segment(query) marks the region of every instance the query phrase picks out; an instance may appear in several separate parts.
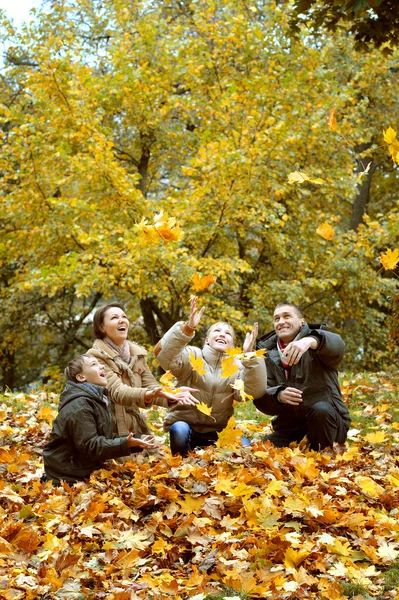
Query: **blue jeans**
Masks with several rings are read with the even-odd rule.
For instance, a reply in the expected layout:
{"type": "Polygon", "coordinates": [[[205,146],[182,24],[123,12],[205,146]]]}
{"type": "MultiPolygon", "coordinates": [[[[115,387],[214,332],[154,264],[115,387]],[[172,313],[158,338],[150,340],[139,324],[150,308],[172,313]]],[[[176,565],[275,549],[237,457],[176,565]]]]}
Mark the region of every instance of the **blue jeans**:
{"type": "MultiPolygon", "coordinates": [[[[217,431],[202,433],[197,432],[191,428],[189,424],[183,421],[178,421],[173,423],[169,430],[170,438],[170,444],[172,455],[182,454],[180,456],[186,456],[191,451],[198,447],[202,448],[210,445],[214,445],[218,438],[217,435],[217,431]]],[[[250,446],[251,444],[250,440],[243,435],[241,439],[242,446],[250,446]]]]}

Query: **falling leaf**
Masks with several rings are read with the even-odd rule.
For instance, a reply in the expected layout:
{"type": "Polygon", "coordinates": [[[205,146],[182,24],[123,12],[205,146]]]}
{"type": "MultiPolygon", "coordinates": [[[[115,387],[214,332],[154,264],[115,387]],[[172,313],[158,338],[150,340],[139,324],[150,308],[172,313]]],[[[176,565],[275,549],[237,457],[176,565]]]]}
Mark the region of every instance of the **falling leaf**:
{"type": "Polygon", "coordinates": [[[303,183],[307,181],[314,184],[319,185],[323,185],[321,184],[325,183],[323,179],[319,178],[313,178],[309,177],[306,173],[298,171],[293,171],[295,172],[291,172],[288,176],[288,183],[290,184],[299,183],[303,183]]]}
{"type": "Polygon", "coordinates": [[[386,131],[383,131],[384,139],[385,142],[390,145],[391,144],[395,141],[396,137],[396,132],[390,125],[386,131]]]}
{"type": "Polygon", "coordinates": [[[236,422],[233,416],[229,420],[227,425],[218,435],[218,439],[216,445],[218,448],[222,448],[230,446],[237,447],[240,443],[241,438],[243,434],[240,430],[236,428],[236,422]]]}
{"type": "Polygon", "coordinates": [[[233,384],[230,384],[233,389],[238,391],[242,400],[242,401],[253,400],[253,396],[250,395],[245,392],[245,384],[243,380],[241,379],[236,379],[233,384]]]}
{"type": "Polygon", "coordinates": [[[363,176],[367,174],[369,172],[372,162],[371,160],[367,165],[366,168],[362,172],[358,174],[356,181],[356,183],[358,183],[362,180],[363,176]]]}
{"type": "Polygon", "coordinates": [[[221,378],[228,378],[232,376],[236,373],[238,372],[239,368],[238,364],[235,361],[234,357],[224,357],[222,360],[222,365],[221,378]]]}
{"type": "Polygon", "coordinates": [[[196,357],[194,353],[195,352],[190,351],[189,356],[189,361],[194,371],[196,371],[200,376],[204,375],[206,371],[205,367],[205,363],[202,357],[200,356],[196,357]]]}
{"type": "Polygon", "coordinates": [[[210,416],[212,412],[212,407],[207,406],[204,402],[201,402],[195,405],[198,411],[208,416],[210,416]]]}
{"type": "Polygon", "coordinates": [[[173,374],[168,370],[161,376],[159,380],[165,390],[169,392],[173,391],[175,387],[174,382],[175,382],[175,378],[173,374]]]}
{"type": "Polygon", "coordinates": [[[336,108],[332,109],[328,119],[328,126],[332,131],[336,131],[338,127],[338,124],[336,118],[336,108]]]}
{"type": "Polygon", "coordinates": [[[335,234],[334,229],[326,222],[325,222],[316,229],[316,233],[317,233],[322,237],[327,240],[332,240],[335,234]]]}
{"type": "Polygon", "coordinates": [[[396,249],[392,251],[391,249],[387,249],[385,253],[380,255],[380,261],[384,268],[386,270],[390,269],[393,270],[395,269],[399,261],[399,249],[396,249]]]}
{"type": "Polygon", "coordinates": [[[217,278],[216,276],[211,275],[207,275],[203,277],[201,277],[198,273],[194,273],[193,277],[192,278],[192,283],[193,281],[191,288],[195,291],[200,292],[198,291],[203,291],[207,289],[216,282],[217,278]]]}
{"type": "Polygon", "coordinates": [[[147,219],[143,218],[139,223],[135,225],[135,230],[141,234],[146,242],[152,244],[159,242],[160,237],[164,242],[175,241],[179,241],[183,236],[175,218],[169,218],[167,213],[162,212],[154,216],[152,225],[148,224],[147,219]]]}

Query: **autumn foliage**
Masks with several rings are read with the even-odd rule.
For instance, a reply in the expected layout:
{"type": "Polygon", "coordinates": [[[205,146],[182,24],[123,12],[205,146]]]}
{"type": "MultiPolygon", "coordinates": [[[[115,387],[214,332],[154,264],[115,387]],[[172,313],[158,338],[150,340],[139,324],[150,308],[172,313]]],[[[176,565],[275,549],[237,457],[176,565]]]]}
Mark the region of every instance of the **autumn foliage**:
{"type": "Polygon", "coordinates": [[[184,316],[192,291],[206,295],[208,320],[228,319],[240,334],[248,323],[258,321],[262,332],[269,330],[274,305],[285,297],[302,305],[310,322],[326,322],[347,341],[346,364],[369,369],[382,368],[396,348],[389,345],[390,314],[398,283],[397,272],[380,270],[379,255],[398,248],[399,217],[397,199],[398,180],[396,131],[399,127],[397,50],[389,57],[378,51],[356,54],[344,29],[314,41],[305,25],[294,43],[290,36],[290,2],[257,1],[249,4],[240,0],[177,2],[110,0],[54,0],[36,11],[36,19],[19,32],[3,17],[0,24],[6,63],[0,83],[0,179],[2,239],[0,244],[2,319],[0,326],[2,385],[17,389],[37,378],[52,379],[55,367],[90,346],[89,315],[98,304],[111,297],[127,303],[129,317],[137,324],[133,334],[138,343],[153,344],[176,321],[184,316]]]}
{"type": "Polygon", "coordinates": [[[90,482],[53,488],[51,483],[39,483],[42,472],[41,452],[56,411],[57,396],[42,393],[3,396],[0,410],[2,446],[0,450],[0,596],[6,600],[46,598],[79,598],[117,600],[162,600],[173,597],[177,600],[202,600],[227,587],[246,594],[248,598],[344,600],[353,596],[347,589],[358,589],[357,598],[399,599],[396,587],[387,585],[387,574],[399,558],[399,527],[397,518],[399,486],[399,433],[397,400],[399,385],[397,376],[381,373],[374,376],[358,376],[343,382],[343,392],[354,419],[347,446],[339,451],[310,452],[305,444],[280,450],[259,441],[268,429],[268,424],[232,420],[215,447],[192,453],[188,458],[172,457],[166,448],[158,454],[137,457],[123,465],[113,461],[92,475],[90,482]],[[252,448],[240,448],[242,431],[256,441],[252,448]]]}

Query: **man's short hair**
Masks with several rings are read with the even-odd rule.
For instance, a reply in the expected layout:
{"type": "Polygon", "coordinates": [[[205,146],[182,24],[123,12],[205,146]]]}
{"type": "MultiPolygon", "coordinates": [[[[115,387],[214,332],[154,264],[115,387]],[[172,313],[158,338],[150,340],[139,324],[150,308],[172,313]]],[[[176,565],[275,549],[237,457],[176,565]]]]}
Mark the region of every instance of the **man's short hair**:
{"type": "Polygon", "coordinates": [[[298,317],[300,318],[304,318],[304,315],[302,311],[299,306],[294,303],[288,301],[284,302],[280,302],[275,308],[274,310],[276,310],[284,306],[288,306],[294,309],[297,314],[298,317]]]}
{"type": "Polygon", "coordinates": [[[76,375],[82,372],[85,360],[85,359],[90,358],[86,355],[81,355],[69,362],[67,366],[64,371],[64,374],[67,380],[77,383],[80,382],[76,379],[76,375]]]}

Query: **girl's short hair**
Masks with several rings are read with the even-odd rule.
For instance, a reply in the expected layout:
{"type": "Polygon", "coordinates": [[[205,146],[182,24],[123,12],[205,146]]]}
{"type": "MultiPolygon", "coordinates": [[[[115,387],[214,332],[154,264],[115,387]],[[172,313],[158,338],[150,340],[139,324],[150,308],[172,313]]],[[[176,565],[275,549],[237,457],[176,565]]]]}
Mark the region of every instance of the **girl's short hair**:
{"type": "Polygon", "coordinates": [[[104,321],[105,314],[109,308],[115,307],[119,308],[124,312],[126,312],[124,307],[121,303],[115,302],[99,307],[96,311],[93,318],[93,334],[95,339],[102,339],[105,337],[105,333],[102,330],[102,328],[104,321]]]}
{"type": "Polygon", "coordinates": [[[67,380],[77,383],[80,382],[76,379],[76,375],[82,372],[85,360],[89,358],[87,355],[81,355],[69,362],[67,366],[64,371],[64,374],[67,380]]]}
{"type": "Polygon", "coordinates": [[[219,321],[214,323],[208,328],[208,329],[206,333],[206,338],[207,338],[214,327],[218,325],[224,325],[228,327],[232,335],[233,343],[234,345],[236,341],[236,338],[235,333],[233,328],[230,324],[226,322],[219,321]]]}

